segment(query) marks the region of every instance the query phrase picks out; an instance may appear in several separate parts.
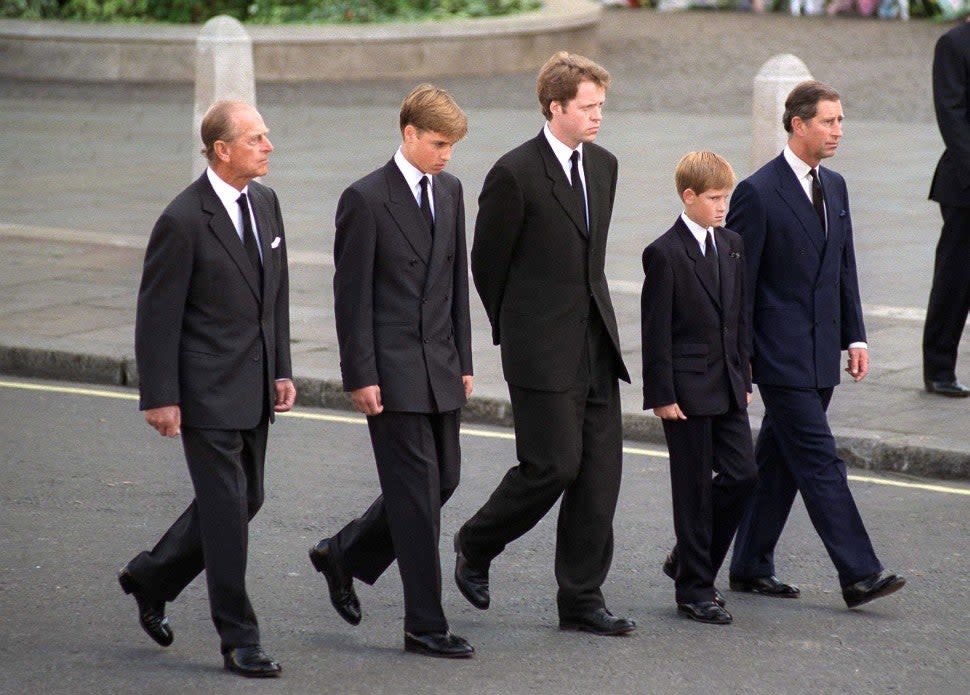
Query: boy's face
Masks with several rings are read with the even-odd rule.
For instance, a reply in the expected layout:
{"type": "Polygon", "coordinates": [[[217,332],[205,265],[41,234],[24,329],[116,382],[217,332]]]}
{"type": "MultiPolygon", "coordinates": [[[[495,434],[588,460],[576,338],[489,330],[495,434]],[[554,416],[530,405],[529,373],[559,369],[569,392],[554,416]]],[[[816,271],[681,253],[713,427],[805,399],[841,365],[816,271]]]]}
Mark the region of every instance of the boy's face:
{"type": "Polygon", "coordinates": [[[688,188],[681,194],[687,216],[693,221],[703,227],[718,227],[723,225],[728,209],[728,203],[732,188],[714,189],[709,189],[699,194],[688,188]]]}

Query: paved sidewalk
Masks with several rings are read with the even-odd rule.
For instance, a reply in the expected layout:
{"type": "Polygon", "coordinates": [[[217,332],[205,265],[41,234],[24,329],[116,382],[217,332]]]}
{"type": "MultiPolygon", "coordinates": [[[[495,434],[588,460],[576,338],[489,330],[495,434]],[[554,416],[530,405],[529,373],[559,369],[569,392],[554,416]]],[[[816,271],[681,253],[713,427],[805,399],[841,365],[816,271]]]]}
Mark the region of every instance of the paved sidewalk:
{"type": "MultiPolygon", "coordinates": [[[[626,360],[636,382],[622,389],[628,437],[660,441],[659,421],[640,410],[639,304],[640,252],[680,211],[671,179],[675,161],[689,149],[712,148],[730,158],[741,177],[748,174],[750,77],[786,40],[815,74],[842,89],[847,113],[845,140],[831,163],[849,182],[873,370],[862,384],[845,383],[835,392],[830,419],[848,460],[854,465],[942,478],[970,478],[970,401],[936,398],[922,392],[919,341],[939,222],[938,208],[925,200],[929,179],[941,148],[929,101],[929,68],[934,40],[945,28],[925,23],[830,21],[693,12],[674,16],[617,11],[607,13],[601,59],[616,79],[600,141],[620,158],[620,182],[607,262],[626,360]],[[702,32],[721,41],[694,61],[674,40],[702,32]],[[807,35],[819,28],[853,70],[842,85],[836,50],[807,35]],[[747,30],[765,40],[728,44],[725,34],[747,30]],[[886,68],[896,70],[890,87],[886,68]]],[[[0,192],[0,372],[110,383],[133,383],[133,309],[145,241],[158,212],[190,180],[191,89],[143,87],[126,88],[0,83],[0,173],[11,185],[0,192]]],[[[339,405],[338,363],[331,294],[333,215],[339,193],[351,181],[388,160],[397,144],[397,105],[410,83],[388,81],[334,85],[260,86],[258,99],[276,148],[266,182],[280,193],[290,250],[294,364],[304,404],[339,405]]],[[[448,168],[464,181],[470,238],[478,193],[487,168],[500,154],[537,132],[542,121],[532,101],[533,74],[497,77],[442,80],[469,113],[471,130],[448,168]]],[[[479,300],[473,296],[476,395],[469,418],[508,423],[507,394],[479,300]]],[[[964,343],[959,366],[969,380],[970,351],[964,343]]],[[[751,413],[756,426],[762,411],[756,397],[751,413]]]]}

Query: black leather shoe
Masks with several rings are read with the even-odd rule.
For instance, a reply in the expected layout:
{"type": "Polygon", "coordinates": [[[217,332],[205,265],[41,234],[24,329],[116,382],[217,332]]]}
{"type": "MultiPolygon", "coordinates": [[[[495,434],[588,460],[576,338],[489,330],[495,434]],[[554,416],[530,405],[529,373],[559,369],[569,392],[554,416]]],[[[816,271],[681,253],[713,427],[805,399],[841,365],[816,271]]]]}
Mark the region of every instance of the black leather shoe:
{"type": "MultiPolygon", "coordinates": [[[[672,579],[676,580],[677,557],[676,548],[668,554],[663,564],[662,570],[665,575],[672,579]]],[[[726,606],[726,599],[716,586],[714,588],[714,601],[722,608],[726,606]]]]}
{"type": "Polygon", "coordinates": [[[927,392],[933,394],[937,394],[950,397],[966,397],[970,396],[970,389],[955,380],[950,381],[925,381],[925,387],[927,392]]]}
{"type": "Polygon", "coordinates": [[[166,647],[172,644],[174,637],[174,633],[164,613],[165,604],[163,601],[155,602],[147,600],[139,590],[139,585],[129,572],[125,569],[119,573],[118,580],[124,592],[133,596],[137,602],[140,624],[144,631],[156,642],[160,645],[166,647]]]}
{"type": "Polygon", "coordinates": [[[233,648],[224,654],[224,664],[226,669],[246,677],[263,678],[277,677],[282,671],[281,665],[265,653],[259,645],[233,648]]]}
{"type": "Polygon", "coordinates": [[[608,609],[600,607],[578,616],[568,618],[560,616],[560,629],[588,632],[603,636],[615,636],[628,634],[634,630],[636,626],[635,620],[614,616],[608,609]]]}
{"type": "Polygon", "coordinates": [[[474,653],[474,648],[463,638],[449,632],[439,633],[416,634],[409,632],[405,632],[405,651],[422,655],[446,658],[471,658],[474,653]]]}
{"type": "Polygon", "coordinates": [[[853,608],[898,591],[906,582],[905,578],[894,573],[887,573],[879,572],[843,588],[843,597],[848,607],[853,608]]]}
{"type": "Polygon", "coordinates": [[[475,607],[482,610],[488,609],[490,603],[489,580],[487,565],[484,569],[472,566],[459,549],[456,556],[455,581],[462,595],[475,607]]]}
{"type": "Polygon", "coordinates": [[[797,586],[784,583],[773,576],[751,578],[731,576],[728,581],[731,591],[761,594],[768,596],[786,598],[798,598],[801,594],[797,586]]]}
{"type": "Polygon", "coordinates": [[[315,546],[309,550],[309,557],[316,570],[325,576],[328,586],[331,603],[342,618],[351,625],[359,625],[362,615],[359,600],[354,590],[352,578],[345,573],[341,563],[335,555],[332,539],[323,539],[315,546]]]}
{"type": "Polygon", "coordinates": [[[710,601],[706,602],[686,603],[678,603],[678,612],[682,615],[693,620],[704,623],[722,625],[731,623],[733,619],[730,613],[715,602],[710,601]]]}

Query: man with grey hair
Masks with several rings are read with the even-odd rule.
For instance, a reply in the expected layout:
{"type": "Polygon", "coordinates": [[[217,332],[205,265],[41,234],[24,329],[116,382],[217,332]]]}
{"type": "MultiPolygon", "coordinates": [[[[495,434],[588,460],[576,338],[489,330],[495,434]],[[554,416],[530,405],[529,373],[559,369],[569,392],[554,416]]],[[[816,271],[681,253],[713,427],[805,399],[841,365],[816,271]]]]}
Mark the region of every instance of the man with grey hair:
{"type": "Polygon", "coordinates": [[[164,436],[181,438],[196,497],[150,552],[140,552],[118,575],[122,589],[136,599],[141,626],[155,642],[168,647],[174,636],[164,609],[205,568],[212,619],[219,633],[226,669],[248,677],[274,677],[282,667],[261,649],[257,621],[245,588],[249,521],[263,504],[263,473],[268,427],[276,412],[289,411],[296,398],[290,363],[287,254],[279,204],[274,190],[253,181],[268,172],[268,156],[273,149],[264,121],[254,107],[239,100],[214,103],[203,118],[201,132],[208,168],[170,203],[156,223],[147,246],[137,308],[135,346],[140,382],[140,407],[148,424],[164,436]]]}

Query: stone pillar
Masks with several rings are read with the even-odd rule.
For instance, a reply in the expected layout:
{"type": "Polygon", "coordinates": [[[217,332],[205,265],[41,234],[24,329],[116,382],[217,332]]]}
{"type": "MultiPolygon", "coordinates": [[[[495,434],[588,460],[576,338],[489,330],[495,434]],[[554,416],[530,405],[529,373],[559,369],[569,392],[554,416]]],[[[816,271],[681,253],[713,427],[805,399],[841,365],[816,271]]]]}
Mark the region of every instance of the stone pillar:
{"type": "Polygon", "coordinates": [[[802,60],[791,54],[779,54],[765,62],[754,79],[751,160],[752,172],[779,154],[787,141],[787,134],[782,125],[785,99],[794,87],[803,81],[813,79],[811,74],[802,60]]]}
{"type": "Polygon", "coordinates": [[[222,99],[237,99],[245,101],[255,106],[255,92],[253,58],[251,38],[238,20],[221,14],[209,20],[201,28],[196,45],[195,101],[192,134],[192,164],[191,171],[193,180],[199,176],[206,166],[205,158],[199,153],[202,147],[200,134],[201,119],[211,104],[222,99]]]}

